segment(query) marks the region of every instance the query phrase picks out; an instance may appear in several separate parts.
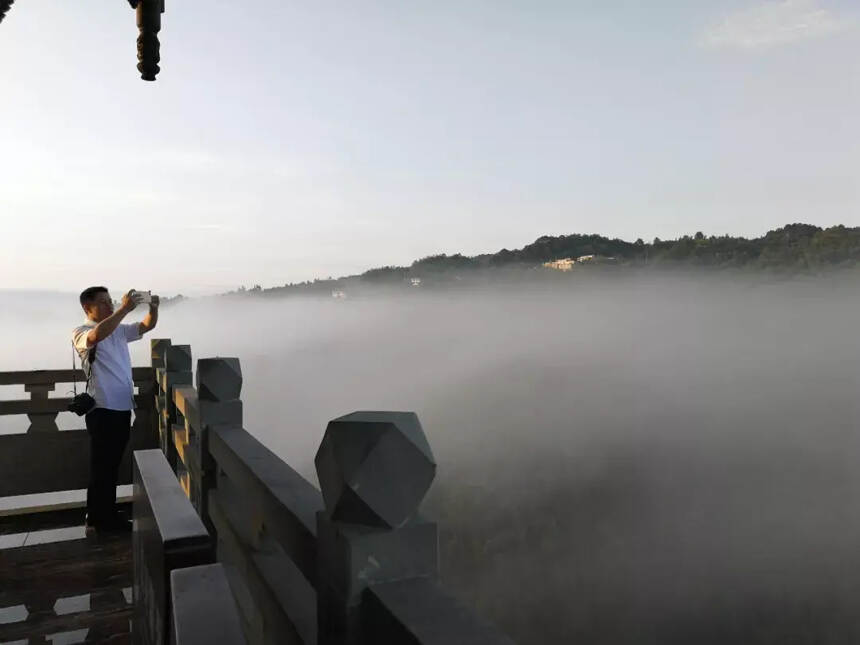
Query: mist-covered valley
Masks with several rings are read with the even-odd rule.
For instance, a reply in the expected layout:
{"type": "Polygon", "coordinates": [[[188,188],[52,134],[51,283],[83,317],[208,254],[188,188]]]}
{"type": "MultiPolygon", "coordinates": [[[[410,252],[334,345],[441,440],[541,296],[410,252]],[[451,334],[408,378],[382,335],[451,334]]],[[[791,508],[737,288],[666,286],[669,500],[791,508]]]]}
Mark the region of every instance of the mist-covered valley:
{"type": "MultiPolygon", "coordinates": [[[[860,283],[838,277],[779,280],[665,274],[609,277],[433,291],[418,289],[346,299],[225,297],[193,299],[163,308],[154,336],[190,344],[195,358],[218,355],[242,359],[246,428],[313,482],[313,456],[329,419],[361,408],[417,411],[438,461],[438,474],[423,512],[440,522],[443,581],[452,592],[521,643],[845,643],[860,640],[860,484],[858,422],[860,283]]],[[[0,370],[62,368],[71,366],[70,332],[84,318],[74,294],[2,292],[0,296],[0,370]]],[[[148,341],[132,344],[133,363],[147,364],[148,341]]],[[[15,388],[0,388],[0,398],[22,398],[15,388]]],[[[62,414],[61,428],[81,424],[74,416],[62,414]]]]}

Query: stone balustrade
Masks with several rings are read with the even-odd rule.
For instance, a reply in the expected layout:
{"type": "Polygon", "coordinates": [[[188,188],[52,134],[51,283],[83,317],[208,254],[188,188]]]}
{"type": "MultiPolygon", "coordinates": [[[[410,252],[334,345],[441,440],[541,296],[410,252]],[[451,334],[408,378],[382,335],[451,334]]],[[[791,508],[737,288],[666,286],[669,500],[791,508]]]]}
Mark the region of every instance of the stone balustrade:
{"type": "MultiPolygon", "coordinates": [[[[80,392],[86,379],[82,370],[69,370],[0,371],[0,386],[22,386],[29,398],[0,400],[0,418],[14,415],[27,416],[30,423],[25,433],[0,434],[0,497],[5,497],[85,489],[88,484],[89,454],[89,436],[84,428],[85,420],[66,410],[72,398],[68,396],[51,397],[61,383],[70,394],[75,382],[80,392]],[[56,420],[61,414],[73,420],[79,429],[60,431],[56,420]]],[[[152,367],[134,367],[133,374],[136,407],[129,450],[120,467],[119,484],[131,484],[131,451],[156,447],[156,430],[153,403],[154,382],[152,367]]]]}
{"type": "Polygon", "coordinates": [[[241,399],[242,373],[238,358],[209,358],[197,360],[195,386],[190,386],[190,349],[162,340],[153,340],[153,365],[159,385],[159,428],[164,454],[175,457],[172,466],[188,497],[214,539],[216,560],[222,565],[248,643],[292,643],[330,645],[359,645],[374,643],[441,643],[510,644],[510,640],[494,627],[477,619],[439,586],[438,526],[420,514],[420,505],[436,474],[436,461],[418,418],[413,412],[361,411],[330,421],[315,459],[320,491],[243,428],[241,399]],[[172,347],[183,347],[172,371],[169,367],[172,347]]]}
{"type": "MultiPolygon", "coordinates": [[[[453,599],[440,584],[437,524],[422,515],[419,507],[436,474],[436,460],[418,417],[413,412],[359,411],[334,419],[326,427],[315,460],[320,490],[272,452],[243,425],[242,370],[238,358],[220,357],[192,360],[191,347],[160,338],[151,342],[152,367],[134,368],[137,408],[130,452],[135,455],[122,465],[121,483],[131,482],[134,461],[133,546],[135,578],[133,639],[141,645],[221,643],[299,643],[307,645],[360,645],[378,643],[509,645],[510,640],[453,599]]],[[[69,398],[51,398],[57,384],[83,379],[79,370],[0,372],[0,385],[22,385],[30,399],[0,401],[0,415],[29,415],[30,425],[26,433],[0,435],[0,497],[87,487],[89,445],[86,430],[58,430],[56,417],[65,413],[69,398]]]]}

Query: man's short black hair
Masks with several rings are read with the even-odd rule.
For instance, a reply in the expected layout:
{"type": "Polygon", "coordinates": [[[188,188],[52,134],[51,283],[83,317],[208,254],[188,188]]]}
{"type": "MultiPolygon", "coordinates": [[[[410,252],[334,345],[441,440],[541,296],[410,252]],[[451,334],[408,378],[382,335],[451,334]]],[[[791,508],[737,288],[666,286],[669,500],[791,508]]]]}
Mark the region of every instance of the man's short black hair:
{"type": "Polygon", "coordinates": [[[81,292],[79,299],[82,307],[86,307],[86,305],[91,304],[95,299],[96,295],[102,292],[108,293],[108,289],[103,286],[91,286],[81,292]]]}

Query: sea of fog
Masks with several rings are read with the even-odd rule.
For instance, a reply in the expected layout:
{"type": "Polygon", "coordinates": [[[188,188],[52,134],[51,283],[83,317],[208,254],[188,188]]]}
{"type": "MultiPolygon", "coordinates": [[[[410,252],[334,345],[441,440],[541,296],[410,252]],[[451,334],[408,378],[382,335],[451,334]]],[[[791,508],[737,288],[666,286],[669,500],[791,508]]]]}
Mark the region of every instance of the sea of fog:
{"type": "MultiPolygon", "coordinates": [[[[860,342],[860,285],[849,279],[764,280],[666,276],[602,279],[596,276],[551,287],[525,283],[434,292],[420,289],[355,298],[199,299],[164,307],[155,336],[190,344],[195,358],[219,355],[241,358],[246,428],[314,482],[312,459],[328,420],[359,409],[413,410],[418,413],[438,461],[438,476],[425,503],[425,513],[440,522],[443,583],[467,604],[522,643],[672,644],[677,643],[860,643],[860,342]]],[[[71,365],[70,332],[83,318],[74,294],[0,292],[0,370],[62,368],[71,365]]],[[[147,363],[148,341],[132,344],[134,364],[147,363]]],[[[21,398],[20,388],[0,388],[0,398],[21,398]]],[[[61,427],[81,425],[64,413],[61,427]]]]}

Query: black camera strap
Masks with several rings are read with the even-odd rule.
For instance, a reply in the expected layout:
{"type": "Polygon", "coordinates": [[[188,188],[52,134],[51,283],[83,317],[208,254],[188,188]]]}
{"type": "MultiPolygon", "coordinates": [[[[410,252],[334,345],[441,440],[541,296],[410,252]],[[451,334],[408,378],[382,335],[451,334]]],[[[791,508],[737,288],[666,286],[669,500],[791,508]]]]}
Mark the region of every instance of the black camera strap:
{"type": "MultiPolygon", "coordinates": [[[[88,352],[87,357],[87,362],[86,367],[82,358],[81,359],[82,370],[85,372],[86,378],[86,391],[88,391],[93,371],[93,365],[95,360],[97,347],[95,344],[88,352]]],[[[72,340],[73,350],[73,384],[74,396],[77,396],[76,385],[76,378],[75,355],[78,354],[77,349],[72,340]]]]}

